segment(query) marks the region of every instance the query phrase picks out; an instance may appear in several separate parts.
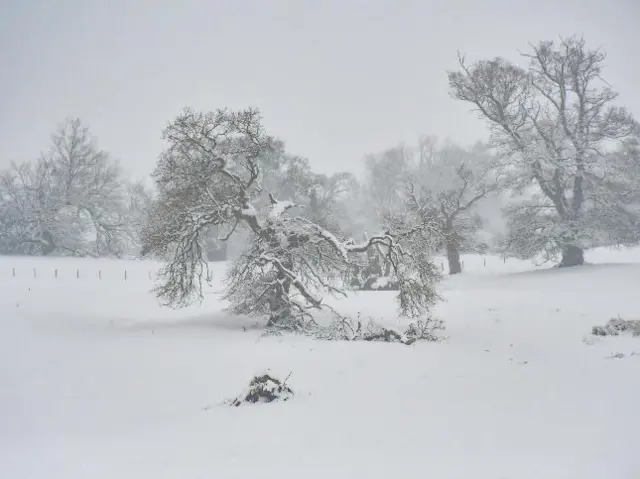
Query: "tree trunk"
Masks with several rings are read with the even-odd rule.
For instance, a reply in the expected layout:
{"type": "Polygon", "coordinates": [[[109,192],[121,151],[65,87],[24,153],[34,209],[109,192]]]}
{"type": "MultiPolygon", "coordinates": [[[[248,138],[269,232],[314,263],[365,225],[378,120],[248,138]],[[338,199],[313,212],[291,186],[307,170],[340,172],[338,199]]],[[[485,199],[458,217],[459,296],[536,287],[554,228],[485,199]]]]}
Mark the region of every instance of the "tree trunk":
{"type": "MultiPolygon", "coordinates": [[[[274,288],[272,295],[269,301],[270,311],[270,315],[267,326],[284,326],[286,322],[295,318],[289,304],[285,299],[289,294],[290,290],[291,282],[281,271],[277,276],[278,282],[274,288]]],[[[283,266],[290,270],[294,267],[291,260],[285,260],[283,266]]]]}
{"type": "Polygon", "coordinates": [[[54,252],[56,248],[54,236],[50,232],[45,230],[42,234],[42,237],[45,243],[42,250],[42,256],[46,256],[54,252]]]}
{"type": "Polygon", "coordinates": [[[569,267],[583,265],[584,263],[584,251],[580,247],[573,245],[568,245],[563,248],[561,264],[558,266],[563,267],[569,267]]]}
{"type": "Polygon", "coordinates": [[[449,270],[450,275],[462,273],[461,272],[460,254],[457,242],[454,240],[447,240],[446,248],[449,270]]]}

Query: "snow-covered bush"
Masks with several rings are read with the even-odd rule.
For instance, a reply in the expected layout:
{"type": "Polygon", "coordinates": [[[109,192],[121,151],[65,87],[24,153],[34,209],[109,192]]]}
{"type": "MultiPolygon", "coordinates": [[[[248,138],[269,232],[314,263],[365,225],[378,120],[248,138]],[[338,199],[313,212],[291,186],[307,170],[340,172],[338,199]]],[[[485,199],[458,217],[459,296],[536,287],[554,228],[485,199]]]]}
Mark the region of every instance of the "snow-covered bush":
{"type": "Polygon", "coordinates": [[[592,329],[592,334],[598,336],[616,336],[622,333],[629,333],[635,336],[640,336],[640,320],[625,320],[619,317],[610,319],[608,323],[604,326],[594,326],[592,329]]]}
{"type": "Polygon", "coordinates": [[[434,318],[428,318],[426,319],[422,319],[411,322],[408,328],[404,333],[407,338],[415,340],[438,341],[443,338],[437,334],[445,330],[445,328],[442,320],[434,318]]]}
{"type": "Polygon", "coordinates": [[[250,381],[248,389],[238,397],[230,401],[230,405],[236,407],[249,403],[267,403],[281,401],[286,401],[292,398],[294,394],[292,390],[286,384],[288,378],[283,381],[277,379],[266,373],[255,377],[250,381]]]}

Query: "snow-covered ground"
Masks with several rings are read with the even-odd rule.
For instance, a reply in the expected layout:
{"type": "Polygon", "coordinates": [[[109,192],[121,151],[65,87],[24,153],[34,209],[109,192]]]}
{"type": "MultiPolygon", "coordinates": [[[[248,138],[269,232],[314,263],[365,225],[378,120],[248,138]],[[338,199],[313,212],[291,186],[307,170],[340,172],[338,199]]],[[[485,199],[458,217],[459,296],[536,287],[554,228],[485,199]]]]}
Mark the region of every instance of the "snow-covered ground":
{"type": "MultiPolygon", "coordinates": [[[[534,268],[530,263],[492,258],[465,257],[465,273],[440,284],[445,300],[437,308],[437,315],[446,321],[448,340],[441,343],[391,344],[323,342],[297,336],[263,337],[252,321],[224,316],[217,294],[220,285],[208,289],[204,304],[180,311],[160,308],[149,291],[157,264],[131,261],[0,258],[0,479],[37,479],[348,478],[574,479],[640,479],[640,337],[592,338],[591,325],[603,324],[613,316],[640,320],[640,250],[589,252],[590,266],[565,270],[534,268]],[[286,403],[230,408],[222,402],[242,392],[253,375],[269,368],[282,378],[291,372],[289,384],[297,395],[286,403]]],[[[344,302],[348,310],[392,322],[396,319],[392,293],[358,293],[344,302]]],[[[218,281],[223,273],[218,267],[213,274],[218,281]]]]}

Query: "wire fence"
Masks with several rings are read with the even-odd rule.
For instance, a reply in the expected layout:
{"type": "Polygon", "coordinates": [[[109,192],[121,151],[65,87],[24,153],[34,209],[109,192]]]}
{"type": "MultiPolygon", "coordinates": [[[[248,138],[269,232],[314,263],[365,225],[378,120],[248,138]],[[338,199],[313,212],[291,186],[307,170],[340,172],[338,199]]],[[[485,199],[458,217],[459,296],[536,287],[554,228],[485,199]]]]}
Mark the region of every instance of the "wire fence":
{"type": "MultiPolygon", "coordinates": [[[[153,266],[149,268],[137,264],[117,266],[112,264],[106,267],[83,265],[56,265],[51,263],[32,266],[27,264],[14,266],[0,263],[0,279],[33,280],[84,280],[107,281],[156,281],[159,268],[153,266]]],[[[486,269],[499,269],[503,266],[507,266],[507,259],[495,256],[462,256],[460,263],[462,271],[482,271],[486,269]]],[[[446,258],[436,257],[434,262],[444,274],[450,269],[446,258]]],[[[212,271],[208,272],[207,280],[212,280],[212,271]]]]}
{"type": "MultiPolygon", "coordinates": [[[[107,281],[154,281],[157,279],[158,269],[126,268],[93,268],[87,267],[83,268],[77,267],[73,268],[65,267],[10,267],[0,269],[0,279],[29,280],[84,280],[107,281]]],[[[206,279],[211,281],[213,273],[209,272],[206,279]]]]}
{"type": "MultiPolygon", "coordinates": [[[[96,268],[57,268],[37,267],[27,268],[11,267],[9,273],[10,278],[23,279],[93,279],[97,280],[118,279],[123,281],[144,279],[149,280],[154,280],[157,274],[157,270],[124,269],[118,269],[110,268],[106,269],[96,268]]],[[[6,277],[6,274],[0,275],[6,277]]]]}

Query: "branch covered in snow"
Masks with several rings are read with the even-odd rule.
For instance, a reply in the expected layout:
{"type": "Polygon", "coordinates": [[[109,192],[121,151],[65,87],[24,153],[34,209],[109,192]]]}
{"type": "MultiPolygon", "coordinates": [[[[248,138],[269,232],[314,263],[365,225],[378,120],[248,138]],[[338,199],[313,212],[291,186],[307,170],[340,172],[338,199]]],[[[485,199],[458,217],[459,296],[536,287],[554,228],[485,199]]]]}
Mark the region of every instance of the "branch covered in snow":
{"type": "MultiPolygon", "coordinates": [[[[588,49],[583,38],[571,37],[556,42],[546,41],[531,46],[531,51],[523,56],[530,62],[527,69],[500,58],[480,61],[469,65],[461,58],[459,71],[448,73],[452,96],[473,105],[490,126],[493,146],[500,152],[511,172],[514,189],[527,193],[511,214],[509,252],[519,256],[529,256],[544,253],[561,256],[560,266],[574,266],[584,263],[583,249],[596,243],[602,245],[618,244],[629,240],[629,233],[639,221],[638,216],[630,220],[627,209],[607,200],[617,196],[616,187],[628,182],[633,169],[620,167],[625,163],[616,153],[625,148],[625,143],[637,141],[640,131],[637,122],[627,110],[613,105],[617,95],[602,78],[605,56],[601,49],[588,49]]],[[[637,175],[634,179],[636,190],[640,185],[637,175]]]]}
{"type": "Polygon", "coordinates": [[[230,267],[226,281],[226,296],[231,313],[268,316],[271,325],[299,328],[313,321],[313,310],[331,309],[324,301],[324,294],[344,296],[350,275],[362,254],[373,249],[382,252],[391,264],[400,284],[399,296],[401,313],[413,317],[425,314],[437,298],[434,287],[437,274],[428,256],[431,233],[424,225],[410,226],[396,232],[388,231],[359,244],[307,218],[290,214],[298,205],[290,200],[278,200],[273,192],[268,192],[268,204],[261,203],[260,163],[268,160],[273,143],[262,131],[257,112],[250,110],[238,113],[223,110],[213,114],[198,114],[187,111],[168,127],[165,136],[169,141],[169,147],[162,156],[155,173],[159,195],[145,239],[146,251],[168,254],[172,258],[161,274],[161,282],[155,292],[168,304],[180,306],[202,298],[202,282],[206,272],[206,263],[202,243],[208,229],[215,227],[229,232],[221,238],[228,239],[240,224],[250,231],[249,245],[230,267]]]}

